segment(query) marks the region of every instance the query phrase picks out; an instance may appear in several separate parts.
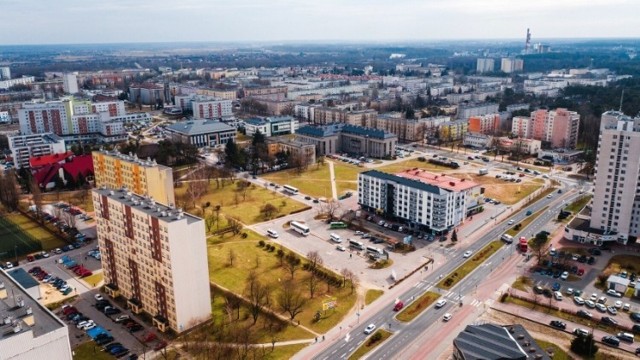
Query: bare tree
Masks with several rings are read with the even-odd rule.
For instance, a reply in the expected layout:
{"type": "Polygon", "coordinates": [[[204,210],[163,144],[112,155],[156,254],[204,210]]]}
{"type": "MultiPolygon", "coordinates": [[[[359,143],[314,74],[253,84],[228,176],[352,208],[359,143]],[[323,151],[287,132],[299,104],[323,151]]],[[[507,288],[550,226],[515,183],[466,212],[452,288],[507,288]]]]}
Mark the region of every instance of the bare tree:
{"type": "Polygon", "coordinates": [[[206,170],[203,168],[199,168],[190,174],[187,186],[186,192],[188,195],[193,206],[191,207],[195,207],[197,202],[206,192],[208,187],[208,182],[204,180],[207,178],[206,170]]]}
{"type": "Polygon", "coordinates": [[[208,213],[206,212],[204,212],[204,218],[207,232],[211,232],[213,228],[213,225],[217,222],[217,218],[214,211],[213,211],[208,213]]]}
{"type": "Polygon", "coordinates": [[[313,273],[318,269],[316,268],[323,265],[323,260],[318,251],[309,251],[307,254],[307,258],[309,262],[309,268],[312,273],[313,273]]]}
{"type": "Polygon", "coordinates": [[[284,285],[281,291],[278,296],[278,303],[281,310],[288,313],[290,317],[290,320],[293,320],[298,314],[302,312],[302,309],[306,303],[306,300],[296,286],[292,281],[287,281],[284,285]]]}
{"type": "Polygon", "coordinates": [[[262,214],[265,219],[271,219],[272,216],[279,211],[277,207],[270,203],[265,203],[260,209],[260,213],[262,214]]]}
{"type": "MultiPolygon", "coordinates": [[[[16,178],[15,170],[11,169],[3,174],[0,173],[0,201],[9,211],[13,211],[17,209],[19,204],[19,199],[18,188],[16,178]]],[[[36,205],[36,212],[38,211],[38,207],[36,205]]]]}
{"type": "Polygon", "coordinates": [[[241,223],[233,217],[228,216],[226,217],[227,221],[227,222],[232,231],[235,235],[239,234],[242,230],[243,227],[241,223]]]}
{"type": "Polygon", "coordinates": [[[341,274],[343,278],[343,286],[346,286],[346,282],[352,278],[353,274],[353,273],[350,269],[346,268],[342,268],[341,270],[341,274]]]}
{"type": "Polygon", "coordinates": [[[312,272],[307,280],[308,289],[309,289],[310,298],[313,299],[315,295],[317,288],[319,284],[319,280],[316,275],[316,274],[312,272]]]}
{"type": "Polygon", "coordinates": [[[64,216],[64,220],[65,222],[70,228],[74,228],[76,225],[76,216],[68,212],[66,212],[64,216]]]}
{"type": "Polygon", "coordinates": [[[332,198],[331,199],[327,199],[327,201],[321,204],[320,207],[320,213],[327,216],[332,220],[333,220],[337,212],[340,208],[340,203],[336,200],[332,198]]]}
{"type": "Polygon", "coordinates": [[[234,250],[232,249],[234,248],[229,248],[228,255],[228,265],[231,267],[233,267],[233,264],[236,258],[236,255],[234,250]]]}
{"type": "Polygon", "coordinates": [[[299,258],[295,255],[293,253],[289,253],[291,254],[287,255],[286,260],[283,264],[285,269],[289,272],[292,281],[294,278],[295,274],[299,268],[301,262],[299,258]]]}
{"type": "Polygon", "coordinates": [[[217,227],[218,229],[219,227],[219,218],[221,207],[221,205],[216,205],[214,208],[215,216],[215,220],[217,227]]]}
{"type": "Polygon", "coordinates": [[[31,192],[32,198],[33,203],[35,207],[35,217],[38,222],[42,223],[43,221],[42,209],[43,205],[43,196],[40,188],[35,178],[31,176],[30,181],[29,187],[31,192]]]}
{"type": "Polygon", "coordinates": [[[246,197],[247,193],[251,186],[251,184],[249,181],[241,180],[237,182],[237,191],[242,195],[243,201],[246,201],[246,197]]]}
{"type": "Polygon", "coordinates": [[[251,271],[247,278],[247,283],[245,293],[249,303],[250,312],[253,320],[254,326],[262,310],[270,304],[270,290],[268,286],[264,284],[258,279],[258,275],[255,271],[251,271]]]}

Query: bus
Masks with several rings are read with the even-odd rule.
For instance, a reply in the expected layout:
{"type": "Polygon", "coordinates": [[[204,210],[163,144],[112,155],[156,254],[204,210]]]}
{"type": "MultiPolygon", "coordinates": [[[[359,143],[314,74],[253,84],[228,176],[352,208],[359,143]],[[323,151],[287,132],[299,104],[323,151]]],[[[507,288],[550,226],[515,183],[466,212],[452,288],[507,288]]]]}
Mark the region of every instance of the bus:
{"type": "Polygon", "coordinates": [[[310,232],[310,230],[308,226],[304,224],[294,221],[293,220],[290,224],[292,229],[297,232],[304,236],[308,236],[310,232]]]}
{"type": "Polygon", "coordinates": [[[285,184],[283,187],[284,191],[293,195],[298,194],[299,190],[296,188],[285,184]]]}
{"type": "Polygon", "coordinates": [[[358,250],[365,250],[365,247],[363,243],[359,241],[349,239],[349,246],[358,250]]]}
{"type": "Polygon", "coordinates": [[[376,257],[380,257],[384,255],[383,251],[381,249],[371,246],[367,246],[366,249],[368,254],[373,256],[376,257]]]}
{"type": "Polygon", "coordinates": [[[330,229],[344,229],[348,227],[348,226],[346,223],[342,222],[331,222],[330,225],[330,229]]]}

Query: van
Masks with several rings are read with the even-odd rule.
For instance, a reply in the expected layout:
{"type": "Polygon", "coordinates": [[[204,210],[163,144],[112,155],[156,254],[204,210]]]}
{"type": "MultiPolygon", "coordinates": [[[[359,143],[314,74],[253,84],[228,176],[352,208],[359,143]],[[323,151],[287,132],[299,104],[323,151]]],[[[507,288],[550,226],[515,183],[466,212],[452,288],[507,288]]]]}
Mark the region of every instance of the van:
{"type": "Polygon", "coordinates": [[[278,236],[279,236],[277,232],[271,229],[268,229],[267,232],[268,236],[272,238],[278,238],[278,236]]]}
{"type": "Polygon", "coordinates": [[[622,332],[618,332],[620,333],[617,333],[616,337],[623,341],[630,343],[633,343],[634,341],[634,335],[630,333],[622,332]]]}
{"type": "Polygon", "coordinates": [[[512,236],[507,234],[503,234],[501,237],[501,240],[508,244],[511,244],[513,242],[513,238],[512,236]]]}
{"type": "Polygon", "coordinates": [[[338,235],[334,233],[331,233],[330,236],[330,240],[331,240],[337,243],[341,243],[342,241],[341,237],[338,235]]]}

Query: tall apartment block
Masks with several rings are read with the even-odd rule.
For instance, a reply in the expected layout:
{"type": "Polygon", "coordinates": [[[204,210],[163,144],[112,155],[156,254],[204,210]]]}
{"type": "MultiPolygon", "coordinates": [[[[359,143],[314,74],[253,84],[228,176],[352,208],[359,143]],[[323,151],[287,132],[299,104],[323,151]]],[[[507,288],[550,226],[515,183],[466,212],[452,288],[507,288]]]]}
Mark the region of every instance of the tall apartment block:
{"type": "Polygon", "coordinates": [[[6,66],[7,67],[2,66],[4,67],[0,67],[0,80],[10,80],[11,78],[11,74],[10,67],[6,66]]]}
{"type": "Polygon", "coordinates": [[[60,360],[71,360],[72,356],[67,325],[48,309],[37,301],[21,283],[28,282],[35,282],[35,286],[38,286],[37,282],[21,269],[14,269],[8,272],[0,269],[0,312],[4,321],[0,325],[0,360],[28,360],[37,359],[60,360]],[[22,279],[20,282],[14,279],[22,279]]]}
{"type": "Polygon", "coordinates": [[[101,251],[105,285],[105,290],[110,297],[122,296],[126,299],[128,307],[135,313],[145,312],[151,316],[154,324],[161,331],[172,329],[179,334],[211,318],[209,276],[204,221],[171,206],[162,205],[147,197],[136,195],[125,189],[113,190],[103,187],[92,190],[92,198],[96,215],[98,240],[101,251]]]}
{"type": "Polygon", "coordinates": [[[112,189],[118,189],[125,187],[136,194],[145,195],[161,203],[171,205],[175,205],[175,198],[173,186],[173,177],[172,168],[157,164],[154,160],[143,160],[134,155],[133,156],[121,154],[115,151],[94,151],[92,154],[94,167],[95,179],[95,183],[97,187],[105,186],[112,189]]]}
{"type": "Polygon", "coordinates": [[[497,114],[489,114],[485,115],[473,116],[469,118],[468,131],[477,133],[486,134],[493,134],[500,130],[500,115],[496,113],[497,114]]]}
{"type": "Polygon", "coordinates": [[[629,236],[640,236],[640,185],[638,177],[640,170],[640,160],[638,156],[640,152],[640,118],[632,118],[615,111],[609,111],[602,114],[596,163],[595,188],[590,224],[591,228],[598,229],[610,234],[617,233],[618,241],[626,242],[629,236]]]}
{"type": "Polygon", "coordinates": [[[493,72],[495,67],[495,63],[494,59],[490,58],[479,58],[478,57],[477,62],[476,72],[480,74],[482,73],[493,72]]]}
{"type": "Polygon", "coordinates": [[[523,138],[530,138],[549,143],[551,148],[557,148],[572,149],[576,147],[578,140],[578,133],[580,121],[580,115],[574,111],[569,111],[563,108],[559,108],[554,110],[546,110],[544,109],[533,111],[530,117],[514,117],[512,121],[512,133],[523,138]]]}
{"type": "Polygon", "coordinates": [[[519,72],[523,71],[523,67],[524,63],[523,59],[517,58],[509,57],[507,58],[502,58],[501,61],[501,66],[500,70],[505,73],[510,73],[519,72]]]}

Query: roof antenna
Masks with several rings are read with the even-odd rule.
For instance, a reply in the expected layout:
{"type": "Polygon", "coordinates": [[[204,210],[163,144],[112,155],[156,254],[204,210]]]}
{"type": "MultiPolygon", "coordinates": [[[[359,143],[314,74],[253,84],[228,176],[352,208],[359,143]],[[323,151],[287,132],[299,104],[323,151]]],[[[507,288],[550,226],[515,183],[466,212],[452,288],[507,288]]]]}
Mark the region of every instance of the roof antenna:
{"type": "Polygon", "coordinates": [[[624,89],[622,89],[621,98],[620,103],[619,112],[622,112],[622,108],[624,93],[624,89]]]}

